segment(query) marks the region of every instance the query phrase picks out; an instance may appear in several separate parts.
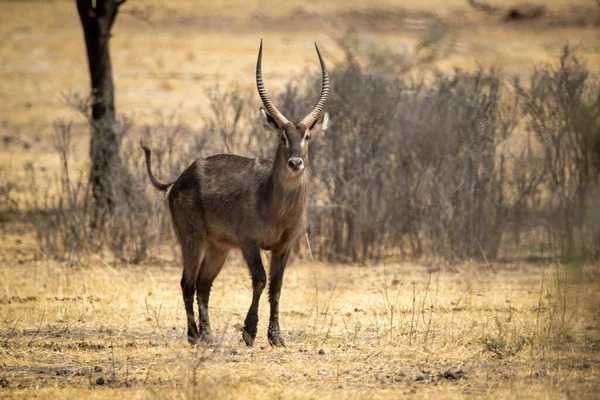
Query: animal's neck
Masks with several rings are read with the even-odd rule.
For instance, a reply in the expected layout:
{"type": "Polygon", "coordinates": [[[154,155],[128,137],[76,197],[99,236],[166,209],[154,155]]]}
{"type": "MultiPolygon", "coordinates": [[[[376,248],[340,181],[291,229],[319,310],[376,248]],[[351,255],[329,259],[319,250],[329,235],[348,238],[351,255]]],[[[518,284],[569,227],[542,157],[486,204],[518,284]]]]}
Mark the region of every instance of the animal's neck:
{"type": "Polygon", "coordinates": [[[272,218],[280,223],[287,219],[297,219],[303,217],[307,206],[308,196],[308,185],[310,176],[310,172],[308,168],[299,176],[290,176],[287,170],[286,162],[278,151],[274,161],[273,170],[270,179],[270,184],[269,213],[272,218]]]}

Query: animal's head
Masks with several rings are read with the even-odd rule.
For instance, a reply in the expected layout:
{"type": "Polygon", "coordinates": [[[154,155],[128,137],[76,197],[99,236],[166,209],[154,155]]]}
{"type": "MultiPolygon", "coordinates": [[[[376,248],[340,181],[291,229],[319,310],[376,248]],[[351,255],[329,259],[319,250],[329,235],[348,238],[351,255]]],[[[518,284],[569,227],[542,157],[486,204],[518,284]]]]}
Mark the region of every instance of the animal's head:
{"type": "Polygon", "coordinates": [[[320,98],[311,112],[298,123],[290,122],[272,103],[264,87],[261,68],[262,54],[262,41],[261,39],[256,71],[256,78],[258,91],[264,106],[259,109],[265,126],[277,133],[280,142],[278,150],[286,162],[287,172],[292,175],[301,175],[305,170],[308,160],[308,144],[317,134],[326,132],[329,124],[329,118],[327,113],[321,114],[329,93],[329,78],[325,63],[315,42],[315,45],[322,71],[322,88],[320,98]]]}

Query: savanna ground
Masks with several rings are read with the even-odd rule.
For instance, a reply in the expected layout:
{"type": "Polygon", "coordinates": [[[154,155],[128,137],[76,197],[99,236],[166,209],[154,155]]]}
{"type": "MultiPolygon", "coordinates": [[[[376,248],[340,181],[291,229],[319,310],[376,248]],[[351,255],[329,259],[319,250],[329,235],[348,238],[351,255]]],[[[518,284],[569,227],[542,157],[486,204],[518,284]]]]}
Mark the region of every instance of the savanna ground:
{"type": "Polygon", "coordinates": [[[520,263],[494,265],[471,263],[453,267],[431,265],[401,264],[354,267],[295,262],[286,275],[281,312],[287,348],[270,348],[266,338],[268,307],[261,307],[258,338],[253,349],[243,346],[240,329],[251,297],[246,267],[234,256],[215,283],[211,301],[211,315],[217,346],[190,348],[184,338],[185,317],[179,290],[179,267],[172,263],[154,263],[141,266],[123,265],[106,266],[99,260],[90,260],[85,267],[74,267],[43,260],[4,267],[0,277],[1,343],[3,396],[55,398],[89,397],[194,398],[205,396],[259,398],[396,398],[404,394],[412,398],[445,397],[530,398],[592,398],[600,388],[599,322],[598,267],[520,263]]]}
{"type": "MultiPolygon", "coordinates": [[[[451,265],[435,259],[356,266],[324,264],[294,259],[283,282],[281,317],[287,348],[271,349],[266,340],[267,303],[263,301],[255,348],[243,347],[239,330],[251,299],[250,279],[238,254],[233,255],[214,284],[210,310],[216,346],[190,348],[185,341],[185,319],[179,287],[180,266],[167,256],[153,256],[142,265],[131,265],[98,253],[80,257],[73,264],[54,261],[40,250],[24,217],[28,210],[26,166],[34,167],[51,180],[61,167],[51,142],[52,122],[59,117],[76,120],[74,164],[86,170],[89,134],[84,121],[64,103],[62,93],[87,93],[88,79],[83,40],[74,4],[70,1],[0,1],[0,120],[3,142],[0,146],[0,179],[15,182],[11,197],[20,203],[18,208],[9,207],[0,221],[0,392],[3,397],[77,398],[88,397],[194,398],[198,397],[365,398],[389,397],[590,398],[599,396],[600,340],[600,265],[581,262],[565,264],[551,260],[509,260],[501,263],[473,262],[451,265]]],[[[112,41],[118,111],[143,124],[155,124],[174,112],[185,126],[200,126],[208,104],[205,91],[216,84],[252,89],[258,40],[265,39],[264,73],[270,92],[276,92],[290,77],[317,66],[311,40],[318,40],[330,64],[343,55],[334,40],[351,27],[368,43],[383,44],[397,51],[412,50],[422,39],[434,14],[445,24],[447,42],[433,64],[441,69],[497,65],[509,73],[525,74],[534,64],[555,59],[566,41],[578,49],[593,71],[599,68],[598,4],[593,1],[546,1],[546,14],[538,20],[511,22],[473,10],[461,1],[384,2],[332,1],[323,6],[315,2],[202,2],[130,2],[132,12],[118,16],[112,41]]],[[[504,0],[491,3],[503,8],[518,3],[504,0]]]]}

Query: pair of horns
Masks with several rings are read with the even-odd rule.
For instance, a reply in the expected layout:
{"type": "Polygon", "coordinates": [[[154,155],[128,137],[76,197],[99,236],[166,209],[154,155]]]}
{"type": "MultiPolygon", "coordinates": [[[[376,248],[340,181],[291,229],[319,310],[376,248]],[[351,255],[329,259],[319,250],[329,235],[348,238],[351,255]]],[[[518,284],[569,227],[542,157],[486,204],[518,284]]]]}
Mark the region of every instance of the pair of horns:
{"type": "MultiPolygon", "coordinates": [[[[291,123],[272,103],[264,86],[261,67],[262,67],[262,41],[261,39],[256,70],[256,81],[259,94],[262,101],[267,111],[276,122],[280,128],[291,123]]],[[[312,111],[305,117],[300,122],[304,127],[309,128],[312,126],[319,116],[323,109],[329,93],[329,78],[327,68],[315,41],[315,46],[319,59],[322,71],[322,87],[320,97],[312,111]]]]}

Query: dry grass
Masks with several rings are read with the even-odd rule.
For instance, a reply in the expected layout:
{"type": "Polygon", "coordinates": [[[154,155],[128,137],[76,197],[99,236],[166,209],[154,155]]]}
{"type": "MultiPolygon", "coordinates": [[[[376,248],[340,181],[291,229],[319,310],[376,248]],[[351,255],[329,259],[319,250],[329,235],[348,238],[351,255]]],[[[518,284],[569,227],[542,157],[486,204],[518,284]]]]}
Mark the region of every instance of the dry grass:
{"type": "Polygon", "coordinates": [[[215,348],[189,348],[184,338],[185,319],[179,288],[179,267],[167,262],[141,266],[106,265],[94,256],[84,268],[62,265],[51,261],[3,262],[0,275],[0,379],[8,387],[0,389],[3,397],[102,398],[114,397],[199,398],[208,395],[219,398],[396,398],[404,393],[411,397],[557,398],[594,396],[600,388],[597,376],[600,366],[598,308],[598,266],[566,267],[548,264],[464,265],[455,268],[406,264],[354,267],[295,262],[285,278],[281,312],[287,347],[282,349],[269,348],[266,338],[267,302],[263,300],[260,314],[259,335],[254,348],[243,347],[239,330],[252,296],[247,271],[238,258],[233,256],[215,284],[210,308],[213,327],[219,343],[215,348]]]}
{"type": "MultiPolygon", "coordinates": [[[[248,2],[217,1],[198,3],[187,0],[166,4],[156,1],[144,2],[143,6],[131,2],[123,10],[149,10],[149,20],[142,21],[129,14],[121,15],[116,23],[112,46],[119,111],[143,119],[158,108],[170,110],[181,108],[184,122],[197,124],[207,102],[202,92],[217,79],[251,88],[254,84],[252,79],[258,41],[262,36],[268,43],[265,56],[265,76],[272,91],[316,61],[311,47],[313,40],[318,40],[333,59],[340,54],[333,39],[353,21],[352,16],[367,20],[360,33],[397,46],[410,46],[423,33],[402,21],[381,32],[372,32],[378,17],[369,14],[368,10],[379,9],[390,11],[405,10],[416,26],[423,12],[433,11],[458,29],[455,53],[439,63],[443,68],[452,65],[473,67],[476,60],[486,65],[498,63],[511,72],[528,72],[532,63],[554,59],[566,41],[581,47],[582,55],[594,65],[598,65],[598,30],[587,23],[568,20],[572,12],[578,19],[584,7],[586,17],[595,18],[598,7],[590,0],[546,2],[551,12],[567,19],[551,27],[526,24],[504,24],[496,19],[488,20],[466,6],[466,1],[452,0],[439,9],[437,1],[415,2],[403,1],[389,2],[335,1],[326,6],[295,1],[273,7],[274,1],[248,2]],[[302,9],[307,23],[295,24],[293,14],[302,9]]],[[[66,91],[87,92],[88,79],[83,40],[74,4],[68,0],[52,1],[0,2],[0,91],[5,109],[0,122],[19,127],[36,125],[44,131],[44,125],[58,117],[73,116],[62,103],[59,94],[66,91]]],[[[519,2],[504,0],[495,4],[507,5],[519,2]]]]}
{"type": "MultiPolygon", "coordinates": [[[[239,258],[232,258],[216,282],[211,300],[211,319],[220,344],[215,348],[190,348],[183,337],[185,320],[179,288],[180,268],[170,261],[140,266],[107,263],[95,255],[78,266],[61,265],[39,254],[27,228],[18,223],[0,229],[0,396],[55,398],[194,398],[203,396],[262,398],[396,398],[404,394],[411,398],[450,397],[554,398],[598,396],[600,308],[600,266],[513,263],[500,265],[465,264],[461,266],[396,264],[354,267],[295,262],[285,279],[281,306],[282,322],[288,348],[270,349],[266,339],[267,303],[263,300],[256,348],[242,347],[238,328],[250,303],[250,279],[239,258]]],[[[204,91],[218,80],[224,84],[252,88],[257,43],[261,36],[270,44],[265,51],[265,77],[273,93],[292,76],[316,65],[311,42],[318,39],[332,61],[341,54],[333,39],[342,29],[320,17],[346,11],[362,12],[371,8],[404,9],[416,15],[433,9],[460,29],[453,53],[436,64],[439,68],[499,64],[508,72],[527,73],[534,63],[555,59],[567,39],[580,50],[592,68],[600,65],[597,29],[584,24],[530,29],[528,25],[504,25],[496,20],[482,20],[460,0],[447,1],[441,10],[438,1],[373,1],[330,1],[325,7],[297,2],[226,2],[180,1],[175,5],[154,0],[145,2],[152,14],[147,23],[123,14],[116,23],[112,47],[119,112],[133,117],[139,123],[154,123],[156,110],[179,111],[182,123],[198,127],[207,102],[204,91]],[[290,28],[288,15],[299,8],[312,16],[307,29],[290,28]],[[261,22],[266,14],[270,24],[261,22]]],[[[16,183],[16,199],[26,199],[25,165],[33,164],[49,182],[61,168],[50,143],[51,122],[58,118],[78,118],[62,102],[60,92],[88,92],[88,80],[83,41],[73,1],[0,1],[0,87],[2,136],[13,140],[0,146],[0,178],[16,183]]],[[[400,27],[383,32],[364,31],[360,34],[393,47],[414,46],[421,33],[400,27]]],[[[77,121],[73,165],[82,166],[87,160],[88,131],[81,120],[77,121]]],[[[546,1],[551,12],[560,14],[577,7],[597,7],[592,0],[569,1],[546,1]]],[[[493,3],[504,5],[515,2],[504,0],[493,3]]]]}

